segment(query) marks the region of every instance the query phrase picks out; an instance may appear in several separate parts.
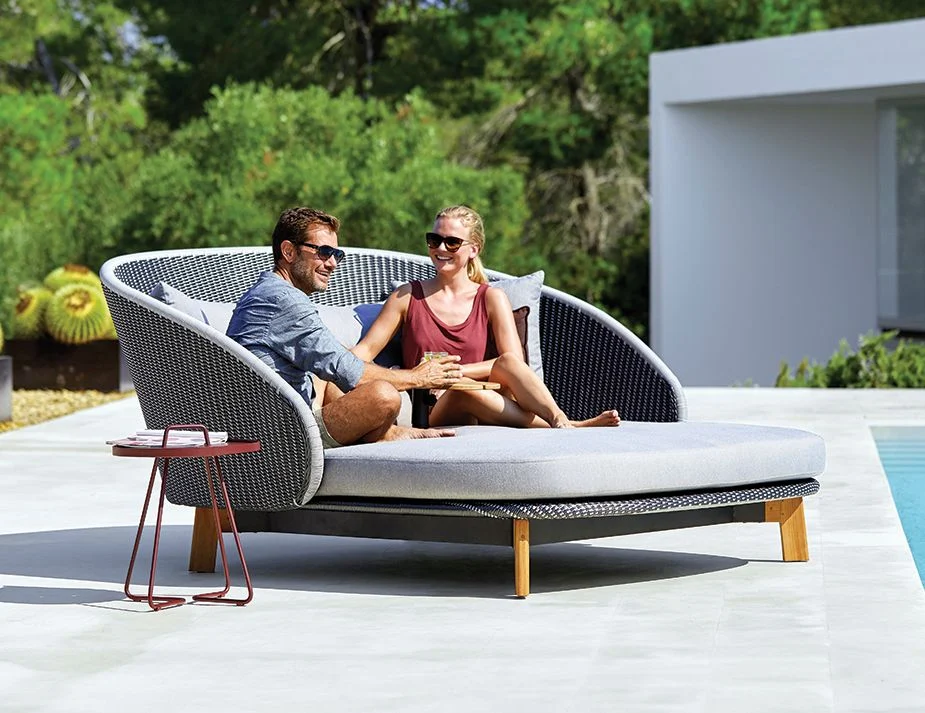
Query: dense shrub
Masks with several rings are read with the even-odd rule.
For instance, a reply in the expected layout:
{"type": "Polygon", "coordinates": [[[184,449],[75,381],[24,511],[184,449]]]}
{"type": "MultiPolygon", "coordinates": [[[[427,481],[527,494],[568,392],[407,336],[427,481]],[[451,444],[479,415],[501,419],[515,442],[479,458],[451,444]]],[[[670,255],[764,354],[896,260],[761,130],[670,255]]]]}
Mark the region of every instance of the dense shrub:
{"type": "Polygon", "coordinates": [[[841,340],[838,348],[826,364],[822,364],[803,358],[792,375],[786,361],[782,362],[775,385],[779,387],[862,388],[925,388],[925,343],[899,339],[891,349],[891,343],[896,338],[897,332],[891,331],[880,334],[869,334],[860,338],[858,350],[853,352],[846,340],[841,340]]]}
{"type": "Polygon", "coordinates": [[[119,252],[120,224],[133,198],[127,186],[141,159],[142,151],[132,143],[132,132],[143,126],[143,117],[129,107],[99,100],[95,105],[92,122],[65,97],[28,94],[0,94],[0,214],[0,324],[9,330],[18,290],[36,284],[53,267],[68,262],[86,264],[96,270],[105,259],[119,252]]]}
{"type": "Polygon", "coordinates": [[[465,201],[484,214],[488,234],[486,263],[504,269],[506,256],[516,254],[526,215],[522,176],[509,168],[474,169],[448,160],[448,146],[429,105],[413,95],[397,107],[375,100],[363,100],[348,93],[335,98],[319,87],[296,90],[245,85],[216,90],[203,118],[194,119],[173,134],[168,145],[143,165],[133,185],[134,204],[122,227],[123,251],[209,246],[266,245],[281,209],[294,205],[312,205],[333,213],[342,220],[342,244],[423,253],[423,235],[437,210],[449,204],[465,201]]]}
{"type": "MultiPolygon", "coordinates": [[[[423,235],[437,210],[451,203],[466,202],[484,215],[487,230],[486,265],[496,269],[520,273],[532,268],[520,243],[527,215],[522,175],[508,167],[474,169],[448,159],[450,146],[429,104],[413,94],[397,106],[375,100],[363,100],[348,93],[335,97],[319,87],[296,90],[234,84],[215,92],[203,115],[171,134],[164,146],[143,158],[139,146],[123,145],[129,132],[100,132],[101,118],[97,120],[95,142],[78,140],[83,129],[75,124],[66,103],[55,97],[0,96],[0,155],[9,170],[0,176],[0,195],[5,201],[0,232],[0,323],[9,329],[18,291],[39,281],[53,266],[76,261],[97,270],[104,260],[119,253],[160,249],[214,246],[267,245],[280,210],[293,205],[313,205],[337,215],[342,221],[342,244],[424,253],[423,235]]],[[[111,124],[128,127],[132,119],[111,111],[111,124]]]]}

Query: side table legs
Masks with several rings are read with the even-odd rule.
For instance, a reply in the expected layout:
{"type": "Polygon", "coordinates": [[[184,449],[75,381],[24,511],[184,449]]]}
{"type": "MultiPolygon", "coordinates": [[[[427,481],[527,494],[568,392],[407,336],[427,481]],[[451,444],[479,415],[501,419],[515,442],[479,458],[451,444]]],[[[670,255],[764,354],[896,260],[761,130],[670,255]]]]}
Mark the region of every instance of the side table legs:
{"type": "MultiPolygon", "coordinates": [[[[186,603],[186,598],[177,596],[154,596],[154,590],[157,561],[170,457],[155,458],[147,490],[126,578],[124,590],[127,597],[134,601],[147,601],[149,606],[156,611],[166,608],[175,607],[186,603]],[[160,460],[164,460],[155,530],[150,574],[147,593],[143,595],[131,593],[131,579],[141,540],[160,460]]],[[[253,599],[253,589],[225,483],[221,472],[218,457],[203,457],[216,530],[219,534],[218,542],[221,554],[225,581],[223,590],[195,595],[191,598],[196,601],[233,604],[243,606],[253,599]],[[241,599],[227,598],[231,583],[226,553],[222,536],[219,512],[210,464],[214,464],[216,477],[219,485],[245,578],[247,596],[241,599]]]]}
{"type": "Polygon", "coordinates": [[[157,473],[159,458],[155,458],[144,503],[125,582],[124,592],[128,598],[134,601],[147,601],[152,610],[157,611],[161,609],[179,606],[186,602],[185,598],[173,596],[153,596],[155,577],[162,519],[166,488],[166,471],[167,463],[165,459],[165,471],[161,483],[152,557],[147,595],[134,595],[130,590],[131,579],[134,566],[143,532],[144,525],[157,473]]]}
{"type": "Polygon", "coordinates": [[[224,589],[214,592],[200,594],[192,596],[195,601],[207,601],[232,604],[242,606],[250,602],[253,597],[253,589],[232,509],[228,492],[222,474],[218,458],[205,458],[206,478],[208,483],[215,526],[218,533],[218,541],[225,579],[225,585],[224,589]],[[218,483],[221,489],[224,503],[244,575],[248,594],[246,598],[240,599],[225,598],[231,586],[226,552],[222,535],[222,530],[214,485],[209,466],[210,459],[214,464],[218,483]]]}

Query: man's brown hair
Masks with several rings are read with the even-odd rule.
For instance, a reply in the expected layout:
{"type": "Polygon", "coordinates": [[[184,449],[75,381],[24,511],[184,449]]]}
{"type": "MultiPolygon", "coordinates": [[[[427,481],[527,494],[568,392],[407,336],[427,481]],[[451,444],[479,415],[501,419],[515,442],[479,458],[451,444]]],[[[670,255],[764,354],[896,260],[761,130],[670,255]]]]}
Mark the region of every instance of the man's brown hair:
{"type": "Polygon", "coordinates": [[[328,227],[335,233],[339,232],[340,222],[336,217],[315,209],[307,207],[294,207],[282,212],[274,229],[272,237],[272,242],[274,261],[278,262],[282,258],[281,245],[283,241],[288,240],[297,244],[303,242],[308,236],[309,231],[315,227],[328,227]]]}

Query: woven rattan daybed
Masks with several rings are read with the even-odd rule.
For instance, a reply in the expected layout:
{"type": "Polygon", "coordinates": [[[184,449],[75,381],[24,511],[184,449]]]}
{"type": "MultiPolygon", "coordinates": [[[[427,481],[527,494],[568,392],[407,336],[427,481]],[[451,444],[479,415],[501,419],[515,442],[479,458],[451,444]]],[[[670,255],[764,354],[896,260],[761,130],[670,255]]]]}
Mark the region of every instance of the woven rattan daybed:
{"type": "MultiPolygon", "coordinates": [[[[324,452],[312,412],[293,389],[264,364],[209,323],[211,307],[228,309],[273,261],[269,247],[152,252],[111,259],[100,273],[148,429],[183,423],[202,423],[235,439],[260,439],[261,451],[228,459],[223,468],[239,528],[245,532],[279,532],[506,545],[514,550],[515,594],[529,594],[529,545],[731,522],[779,522],[784,560],[807,560],[808,552],[802,498],[816,492],[825,461],[825,447],[820,437],[800,430],[686,421],[685,397],[677,379],[651,350],[615,320],[584,302],[545,286],[529,317],[539,329],[543,378],[571,418],[588,418],[607,408],[617,408],[625,422],[618,428],[521,430],[480,426],[460,428],[456,438],[359,445],[324,452]],[[202,311],[183,310],[149,295],[163,282],[191,299],[202,311]]],[[[313,296],[323,305],[356,305],[382,301],[396,282],[430,276],[433,267],[425,257],[348,247],[348,257],[337,270],[327,292],[313,296]]],[[[199,459],[184,459],[172,465],[167,491],[170,502],[197,508],[189,569],[212,572],[217,539],[199,459]]]]}

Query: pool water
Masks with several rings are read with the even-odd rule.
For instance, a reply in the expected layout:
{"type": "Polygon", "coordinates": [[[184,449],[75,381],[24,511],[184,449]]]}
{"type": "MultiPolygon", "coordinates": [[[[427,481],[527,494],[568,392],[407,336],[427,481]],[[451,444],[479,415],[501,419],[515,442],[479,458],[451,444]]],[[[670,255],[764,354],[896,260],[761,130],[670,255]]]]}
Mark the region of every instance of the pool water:
{"type": "Polygon", "coordinates": [[[875,427],[871,429],[877,446],[881,462],[886,473],[895,503],[921,579],[925,586],[925,427],[898,427],[875,427]]]}

